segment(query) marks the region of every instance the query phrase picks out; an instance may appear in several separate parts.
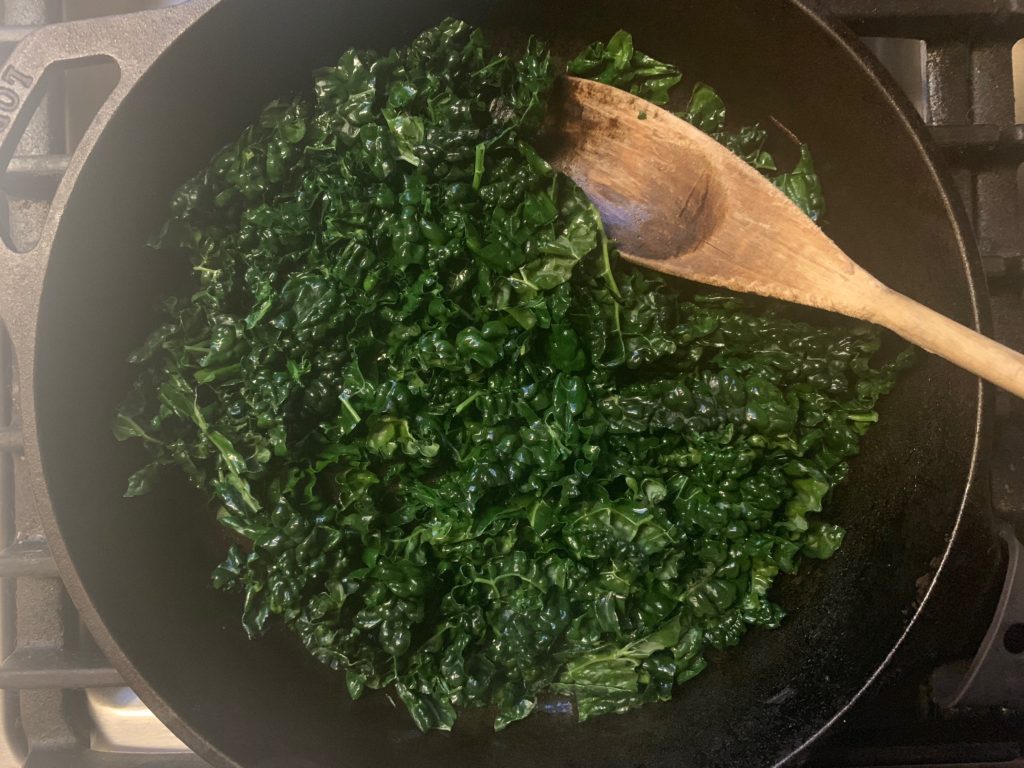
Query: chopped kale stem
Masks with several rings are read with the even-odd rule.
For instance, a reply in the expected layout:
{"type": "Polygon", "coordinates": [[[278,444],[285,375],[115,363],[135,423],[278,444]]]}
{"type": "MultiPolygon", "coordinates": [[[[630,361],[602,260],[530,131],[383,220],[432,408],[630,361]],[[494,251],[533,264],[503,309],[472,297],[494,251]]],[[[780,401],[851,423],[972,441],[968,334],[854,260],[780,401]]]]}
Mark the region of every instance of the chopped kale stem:
{"type": "MultiPolygon", "coordinates": [[[[573,697],[580,720],[665,699],[705,667],[704,649],[736,645],[749,626],[777,627],[784,615],[768,594],[779,573],[794,573],[803,558],[829,558],[844,537],[822,508],[876,414],[873,408],[911,356],[872,368],[880,336],[870,327],[823,328],[786,318],[786,308],[729,295],[691,298],[678,283],[620,261],[587,197],[532,149],[556,72],[546,46],[534,39],[517,58],[491,53],[480,31],[450,19],[387,55],[352,50],[317,75],[313,100],[270,104],[259,119],[178,192],[157,244],[168,258],[192,258],[198,285],[194,295],[167,299],[164,323],[131,358],[140,375],[113,426],[118,439],[139,438],[153,461],[129,480],[128,496],[144,495],[172,465],[208,494],[237,541],[213,576],[215,586],[244,593],[243,625],[255,637],[276,617],[296,632],[314,657],[344,672],[350,694],[392,685],[421,729],[451,729],[460,708],[496,706],[496,729],[527,716],[544,690],[573,697]]],[[[730,127],[721,98],[700,83],[681,114],[771,178],[814,219],[822,214],[822,192],[806,149],[796,167],[783,173],[765,148],[765,129],[730,127]]],[[[607,44],[595,43],[569,64],[569,73],[612,84],[664,105],[682,78],[676,68],[637,52],[630,35],[620,31],[607,44]]]]}

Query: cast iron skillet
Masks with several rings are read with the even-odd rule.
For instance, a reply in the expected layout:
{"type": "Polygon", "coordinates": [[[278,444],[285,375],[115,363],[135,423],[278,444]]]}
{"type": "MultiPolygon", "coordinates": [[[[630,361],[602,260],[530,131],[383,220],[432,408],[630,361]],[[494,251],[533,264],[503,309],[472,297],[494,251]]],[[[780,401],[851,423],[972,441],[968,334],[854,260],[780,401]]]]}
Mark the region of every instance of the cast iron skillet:
{"type": "Polygon", "coordinates": [[[72,161],[39,246],[27,254],[7,253],[0,298],[18,357],[25,463],[61,574],[99,643],[145,700],[188,744],[217,766],[442,766],[764,766],[789,758],[841,714],[890,657],[919,613],[921,576],[942,583],[977,460],[983,401],[977,380],[933,358],[925,358],[883,405],[881,426],[872,431],[830,510],[850,532],[839,556],[784,581],[776,596],[791,613],[780,631],[751,633],[739,648],[714,656],[709,669],[668,703],[579,725],[559,705],[495,736],[485,716],[468,714],[451,734],[420,735],[404,711],[382,693],[352,704],[338,675],[317,664],[283,631],[250,643],[239,626],[240,598],[211,589],[208,574],[222,556],[223,536],[200,498],[172,478],[143,502],[122,499],[126,478],[141,460],[137,446],[117,446],[109,432],[112,415],[132,376],[125,357],[155,324],[154,300],[187,284],[188,267],[149,253],[143,244],[162,221],[172,190],[254,117],[265,102],[306,88],[313,68],[331,63],[349,46],[397,46],[450,13],[480,24],[510,45],[535,32],[565,54],[625,26],[635,34],[638,47],[719,88],[728,102],[756,115],[772,115],[812,145],[832,209],[826,227],[838,244],[883,281],[963,323],[979,325],[977,262],[954,197],[930,157],[922,128],[879,73],[860,59],[856,43],[795,0],[561,0],[557,2],[329,0],[198,0],[173,10],[58,27],[29,38],[0,73],[0,104],[16,117],[1,136],[8,158],[25,115],[16,109],[50,61],[111,55],[121,66],[122,81],[72,161]]]}

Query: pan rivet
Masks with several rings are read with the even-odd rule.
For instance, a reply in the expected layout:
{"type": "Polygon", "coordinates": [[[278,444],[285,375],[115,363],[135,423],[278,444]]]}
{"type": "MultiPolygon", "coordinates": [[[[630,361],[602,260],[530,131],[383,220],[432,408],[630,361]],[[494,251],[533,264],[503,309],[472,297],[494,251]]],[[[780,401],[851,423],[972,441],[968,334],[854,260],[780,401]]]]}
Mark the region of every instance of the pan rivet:
{"type": "Polygon", "coordinates": [[[1024,653],[1024,624],[1018,623],[1008,627],[1004,633],[1003,638],[1003,643],[1006,650],[1013,654],[1019,654],[1024,653]]]}

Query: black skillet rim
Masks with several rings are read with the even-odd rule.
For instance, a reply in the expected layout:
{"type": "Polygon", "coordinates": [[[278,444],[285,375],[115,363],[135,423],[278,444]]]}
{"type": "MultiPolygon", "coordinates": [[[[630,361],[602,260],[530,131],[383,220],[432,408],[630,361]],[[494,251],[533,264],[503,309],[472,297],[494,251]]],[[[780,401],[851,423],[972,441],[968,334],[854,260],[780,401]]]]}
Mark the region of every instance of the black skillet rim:
{"type": "MultiPolygon", "coordinates": [[[[955,234],[968,286],[973,326],[985,333],[990,327],[990,312],[979,252],[971,234],[972,229],[966,210],[947,170],[938,159],[939,153],[924,123],[892,78],[853,32],[813,0],[787,0],[797,12],[802,13],[849,58],[853,60],[885,95],[886,101],[903,127],[909,131],[938,191],[955,234]]],[[[168,727],[202,758],[212,764],[237,768],[243,768],[205,738],[174,710],[138,671],[102,620],[60,539],[56,515],[50,504],[41,504],[40,512],[51,542],[60,542],[52,551],[66,588],[81,612],[83,620],[102,650],[121,671],[126,681],[153,710],[168,727]]],[[[842,708],[790,753],[775,763],[775,768],[791,763],[841,720],[879,678],[913,631],[930,599],[958,540],[965,510],[975,491],[984,438],[989,431],[988,386],[978,382],[979,392],[969,470],[962,499],[946,546],[929,587],[919,602],[905,629],[889,653],[863,685],[842,708]]],[[[146,79],[143,75],[136,87],[146,79]]]]}

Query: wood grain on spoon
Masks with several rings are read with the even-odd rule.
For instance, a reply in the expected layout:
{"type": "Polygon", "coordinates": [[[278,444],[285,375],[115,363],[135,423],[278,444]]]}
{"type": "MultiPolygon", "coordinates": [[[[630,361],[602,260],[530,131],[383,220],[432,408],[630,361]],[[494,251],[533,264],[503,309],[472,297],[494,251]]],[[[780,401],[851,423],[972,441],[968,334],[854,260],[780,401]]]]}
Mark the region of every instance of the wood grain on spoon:
{"type": "Polygon", "coordinates": [[[598,207],[610,236],[618,243],[622,256],[647,268],[704,283],[808,305],[876,323],[1019,396],[1024,397],[1024,356],[979,334],[890,289],[857,265],[773,184],[703,132],[665,110],[614,87],[587,80],[563,78],[546,131],[544,155],[578,184],[598,207]]]}

